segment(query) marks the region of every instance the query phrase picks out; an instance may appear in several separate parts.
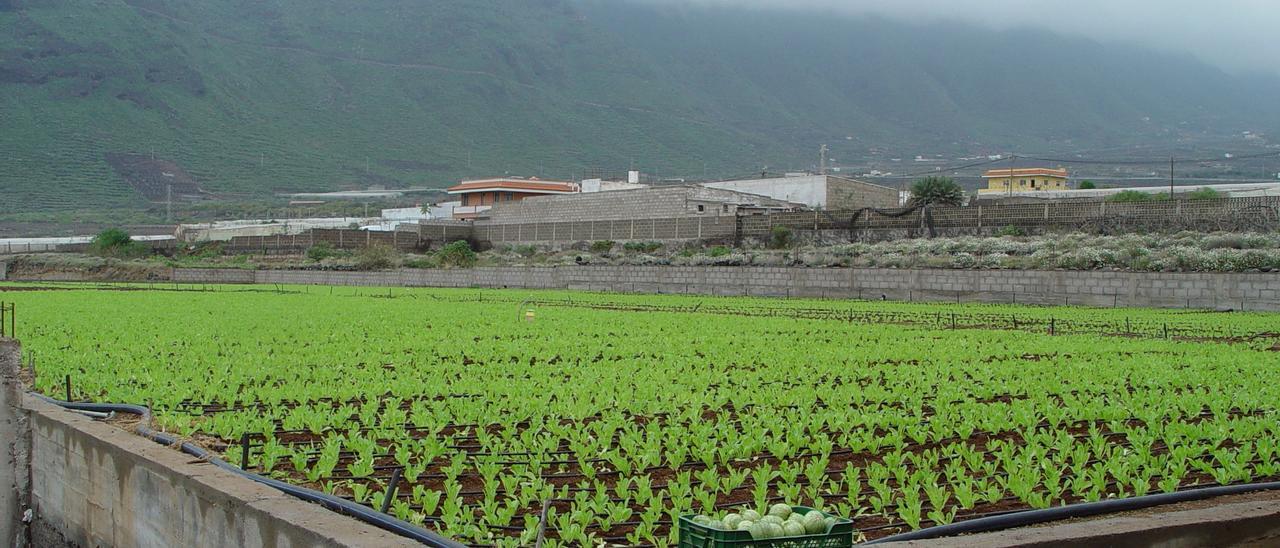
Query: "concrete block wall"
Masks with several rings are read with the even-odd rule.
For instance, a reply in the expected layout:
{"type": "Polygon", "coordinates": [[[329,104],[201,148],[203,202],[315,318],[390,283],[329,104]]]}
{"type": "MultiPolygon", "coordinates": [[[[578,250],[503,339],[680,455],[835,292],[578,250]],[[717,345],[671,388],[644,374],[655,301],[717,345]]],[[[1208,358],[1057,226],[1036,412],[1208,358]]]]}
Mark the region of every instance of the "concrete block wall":
{"type": "Polygon", "coordinates": [[[805,176],[717,182],[708,183],[704,186],[768,196],[777,199],[802,203],[810,207],[835,210],[844,209],[856,209],[864,207],[889,208],[898,207],[899,195],[896,189],[843,177],[828,175],[811,175],[805,176]]]}
{"type": "Polygon", "coordinates": [[[899,206],[900,193],[897,189],[841,177],[827,176],[827,209],[839,210],[844,209],[857,209],[865,207],[882,208],[894,208],[899,206]]]}
{"type": "Polygon", "coordinates": [[[539,223],[551,220],[620,220],[666,218],[683,216],[691,213],[692,208],[688,202],[689,190],[683,187],[643,189],[528,198],[518,201],[497,203],[490,211],[490,222],[494,224],[529,223],[539,223]]]}
{"type": "Polygon", "coordinates": [[[1058,271],[882,269],[764,267],[563,266],[559,267],[493,267],[453,270],[406,270],[358,273],[342,272],[173,269],[173,281],[185,283],[259,283],[382,286],[568,289],[611,292],[870,299],[908,301],[980,302],[1061,305],[1253,310],[1280,311],[1280,275],[1264,273],[1146,273],[1058,271]]]}
{"type": "Polygon", "coordinates": [[[732,240],[736,233],[736,217],[731,215],[705,215],[660,219],[638,219],[504,224],[477,220],[473,236],[478,240],[496,243],[528,243],[587,242],[604,240],[623,241],[653,241],[732,240]]]}

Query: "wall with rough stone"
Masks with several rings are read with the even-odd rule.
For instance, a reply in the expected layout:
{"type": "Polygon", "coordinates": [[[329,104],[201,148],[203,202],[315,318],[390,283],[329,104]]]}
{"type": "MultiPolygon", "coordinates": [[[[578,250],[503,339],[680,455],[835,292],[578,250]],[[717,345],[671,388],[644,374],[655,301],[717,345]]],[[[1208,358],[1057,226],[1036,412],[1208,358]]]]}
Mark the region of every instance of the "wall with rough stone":
{"type": "Polygon", "coordinates": [[[568,289],[611,292],[794,297],[882,299],[908,301],[946,301],[1136,307],[1265,310],[1280,311],[1280,276],[1270,273],[1143,273],[1100,271],[1051,271],[836,268],[625,266],[564,266],[556,267],[493,267],[452,270],[402,270],[381,272],[237,271],[174,268],[173,281],[185,283],[260,283],[383,286],[568,289]]]}
{"type": "MultiPolygon", "coordinates": [[[[0,541],[5,545],[49,547],[69,546],[120,547],[321,547],[376,546],[407,547],[419,544],[300,500],[110,425],[59,408],[29,395],[21,395],[21,408],[7,407],[6,422],[15,413],[25,416],[30,444],[30,468],[16,473],[30,475],[30,492],[14,502],[21,508],[31,507],[34,518],[29,526],[19,526],[25,540],[11,544],[7,538],[0,541]]],[[[16,344],[0,340],[0,363],[6,385],[14,380],[18,353],[16,344]]],[[[10,504],[0,505],[8,513],[10,504]]]]}

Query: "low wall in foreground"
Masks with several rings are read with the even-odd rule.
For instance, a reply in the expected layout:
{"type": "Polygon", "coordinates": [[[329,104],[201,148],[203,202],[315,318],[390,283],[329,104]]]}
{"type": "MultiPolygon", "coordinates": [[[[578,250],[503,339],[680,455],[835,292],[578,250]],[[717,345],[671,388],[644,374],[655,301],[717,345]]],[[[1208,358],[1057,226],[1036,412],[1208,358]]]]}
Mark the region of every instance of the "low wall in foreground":
{"type": "MultiPolygon", "coordinates": [[[[135,546],[270,547],[420,546],[411,541],[297,499],[107,424],[71,412],[10,389],[0,406],[0,424],[16,424],[26,432],[4,440],[7,449],[19,450],[18,476],[29,478],[29,484],[2,485],[0,508],[8,513],[32,511],[30,524],[23,524],[20,516],[2,515],[0,534],[17,535],[17,539],[0,538],[0,545],[49,547],[70,546],[131,547],[135,546]]],[[[17,385],[18,344],[0,338],[0,373],[9,389],[17,385]]]]}
{"type": "Polygon", "coordinates": [[[236,283],[326,285],[562,289],[614,292],[788,297],[877,299],[914,301],[982,302],[1120,307],[1189,308],[1280,311],[1280,273],[1144,273],[1096,271],[936,270],[837,268],[625,266],[562,266],[558,267],[492,267],[450,270],[404,270],[377,272],[336,272],[265,270],[173,269],[172,281],[183,283],[236,283]]]}

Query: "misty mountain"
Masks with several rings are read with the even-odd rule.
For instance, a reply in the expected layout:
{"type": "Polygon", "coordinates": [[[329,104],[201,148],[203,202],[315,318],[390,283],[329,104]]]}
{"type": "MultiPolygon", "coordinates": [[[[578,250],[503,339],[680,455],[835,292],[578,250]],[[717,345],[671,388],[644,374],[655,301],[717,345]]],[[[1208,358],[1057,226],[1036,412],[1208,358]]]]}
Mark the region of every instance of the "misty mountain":
{"type": "Polygon", "coordinates": [[[997,32],[969,25],[910,23],[834,14],[662,6],[603,0],[366,0],[358,3],[329,0],[0,0],[0,185],[6,196],[0,212],[135,206],[178,178],[185,193],[256,196],[274,192],[369,187],[444,187],[461,177],[503,174],[567,177],[591,168],[624,169],[632,166],[664,176],[722,176],[810,166],[822,142],[843,160],[871,154],[1052,152],[1176,143],[1220,143],[1245,131],[1268,133],[1280,129],[1279,82],[1271,76],[1237,77],[1191,58],[1061,36],[1037,27],[997,32]]]}

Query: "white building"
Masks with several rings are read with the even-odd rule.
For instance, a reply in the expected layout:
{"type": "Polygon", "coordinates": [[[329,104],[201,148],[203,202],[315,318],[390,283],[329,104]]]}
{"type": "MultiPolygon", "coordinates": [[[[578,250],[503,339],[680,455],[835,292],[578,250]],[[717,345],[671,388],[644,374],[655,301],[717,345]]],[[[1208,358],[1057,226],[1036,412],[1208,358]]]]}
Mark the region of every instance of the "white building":
{"type": "Polygon", "coordinates": [[[579,185],[581,193],[603,192],[625,190],[629,190],[646,188],[647,185],[637,183],[618,181],[610,181],[597,178],[582,180],[579,185]]]}

